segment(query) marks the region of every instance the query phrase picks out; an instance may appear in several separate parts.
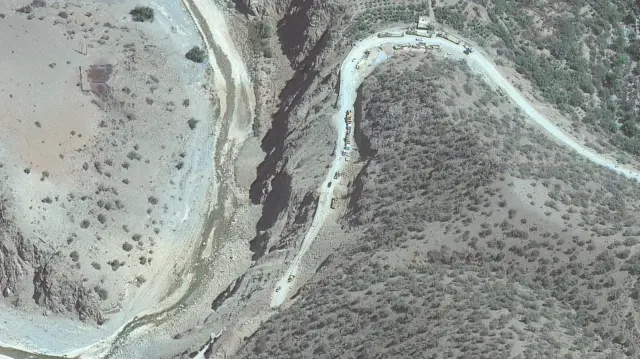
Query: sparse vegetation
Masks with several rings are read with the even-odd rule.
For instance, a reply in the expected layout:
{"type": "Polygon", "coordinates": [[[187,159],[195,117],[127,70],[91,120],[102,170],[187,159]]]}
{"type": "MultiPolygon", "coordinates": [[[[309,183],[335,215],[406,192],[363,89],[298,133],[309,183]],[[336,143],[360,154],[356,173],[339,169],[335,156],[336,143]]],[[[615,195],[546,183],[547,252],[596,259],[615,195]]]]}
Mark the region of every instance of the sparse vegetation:
{"type": "Polygon", "coordinates": [[[127,242],[125,242],[124,244],[123,242],[122,249],[128,252],[132,250],[133,249],[133,245],[131,243],[127,242]]]}
{"type": "Polygon", "coordinates": [[[80,225],[81,228],[86,229],[90,226],[90,221],[86,219],[82,220],[82,221],[80,225]]]}
{"type": "Polygon", "coordinates": [[[632,1],[609,3],[605,6],[595,0],[588,0],[582,3],[536,0],[521,6],[506,2],[487,0],[469,6],[461,1],[454,5],[437,8],[434,14],[438,20],[454,28],[483,45],[494,47],[501,61],[508,66],[515,67],[518,72],[533,83],[536,89],[546,101],[560,109],[571,122],[574,129],[584,129],[596,134],[600,145],[607,146],[605,139],[611,144],[633,154],[640,154],[640,129],[635,117],[639,105],[634,62],[640,59],[640,39],[633,28],[636,20],[640,15],[640,8],[632,1]],[[489,16],[480,16],[484,11],[489,16]]]}
{"type": "Polygon", "coordinates": [[[262,21],[258,23],[257,28],[258,34],[262,39],[266,39],[272,36],[273,32],[273,28],[272,28],[271,24],[266,21],[262,21]]]}
{"type": "Polygon", "coordinates": [[[97,287],[94,287],[95,292],[96,292],[101,300],[103,300],[103,301],[108,299],[108,291],[105,289],[101,287],[95,286],[97,287]]]}
{"type": "Polygon", "coordinates": [[[198,122],[195,118],[191,118],[187,121],[188,123],[188,125],[191,130],[195,130],[196,126],[199,121],[198,122]]]}
{"type": "Polygon", "coordinates": [[[207,60],[207,55],[205,51],[198,46],[194,46],[193,48],[188,51],[185,55],[185,58],[192,61],[196,63],[202,63],[207,60]]]}
{"type": "Polygon", "coordinates": [[[640,270],[632,249],[625,250],[623,237],[640,235],[637,227],[640,192],[638,184],[620,178],[573,155],[523,119],[510,104],[456,62],[415,60],[408,57],[383,66],[361,86],[362,110],[356,139],[361,167],[346,197],[348,212],[342,223],[353,235],[301,291],[299,299],[264,325],[246,344],[240,358],[274,357],[329,358],[337,356],[388,357],[466,357],[513,357],[516,346],[523,358],[550,357],[585,358],[635,358],[637,343],[634,334],[635,320],[621,320],[622,313],[639,310],[633,295],[640,299],[640,292],[619,283],[632,282],[640,270]],[[451,96],[456,99],[454,107],[443,105],[451,96]],[[571,214],[569,219],[559,220],[563,213],[571,214]]]}
{"type": "Polygon", "coordinates": [[[132,20],[138,22],[153,22],[154,18],[154,11],[152,8],[144,6],[138,6],[131,10],[129,14],[132,16],[132,20]]]}

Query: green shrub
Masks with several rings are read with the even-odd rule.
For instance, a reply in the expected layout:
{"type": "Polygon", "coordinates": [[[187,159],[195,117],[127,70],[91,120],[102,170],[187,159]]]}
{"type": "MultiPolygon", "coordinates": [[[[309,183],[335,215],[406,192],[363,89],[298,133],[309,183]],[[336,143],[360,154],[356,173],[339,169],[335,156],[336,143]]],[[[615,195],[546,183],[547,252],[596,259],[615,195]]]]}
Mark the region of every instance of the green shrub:
{"type": "Polygon", "coordinates": [[[139,22],[143,22],[147,21],[149,22],[153,22],[154,18],[154,13],[153,9],[149,7],[138,6],[131,10],[129,14],[132,16],[133,21],[139,22]]]}
{"type": "Polygon", "coordinates": [[[206,60],[207,56],[205,51],[198,46],[195,46],[185,54],[185,58],[194,62],[198,63],[202,63],[206,60]]]}
{"type": "Polygon", "coordinates": [[[195,129],[198,122],[195,118],[190,118],[188,121],[189,128],[192,130],[194,130],[195,129]]]}
{"type": "Polygon", "coordinates": [[[258,24],[258,26],[257,30],[260,37],[264,39],[271,37],[273,33],[273,29],[271,25],[267,22],[263,21],[258,24]]]}
{"type": "Polygon", "coordinates": [[[101,300],[105,300],[108,299],[108,291],[105,289],[97,286],[93,288],[95,289],[94,290],[98,295],[101,300]]]}

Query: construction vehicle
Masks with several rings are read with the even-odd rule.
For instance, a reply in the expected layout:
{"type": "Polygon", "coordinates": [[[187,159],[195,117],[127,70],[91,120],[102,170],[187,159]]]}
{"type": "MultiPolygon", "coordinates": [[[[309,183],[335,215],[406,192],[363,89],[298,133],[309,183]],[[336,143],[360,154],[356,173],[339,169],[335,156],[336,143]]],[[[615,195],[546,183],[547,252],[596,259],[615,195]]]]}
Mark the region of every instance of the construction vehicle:
{"type": "Polygon", "coordinates": [[[332,198],[331,200],[330,207],[331,209],[335,209],[336,205],[336,198],[332,198]]]}
{"type": "Polygon", "coordinates": [[[287,282],[290,283],[292,282],[295,277],[294,275],[290,275],[288,278],[287,282]]]}
{"type": "Polygon", "coordinates": [[[380,38],[387,37],[402,37],[404,36],[404,32],[400,31],[390,31],[386,32],[383,32],[378,34],[379,39],[380,38]]]}
{"type": "Polygon", "coordinates": [[[445,31],[440,30],[437,35],[455,44],[460,44],[461,40],[461,39],[445,31]]]}

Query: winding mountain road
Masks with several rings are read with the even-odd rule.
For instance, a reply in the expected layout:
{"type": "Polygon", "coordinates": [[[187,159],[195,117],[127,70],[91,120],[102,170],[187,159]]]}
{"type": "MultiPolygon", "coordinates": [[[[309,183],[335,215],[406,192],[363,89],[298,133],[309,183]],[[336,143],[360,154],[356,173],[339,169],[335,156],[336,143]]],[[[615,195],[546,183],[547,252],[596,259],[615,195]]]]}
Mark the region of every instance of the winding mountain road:
{"type": "MultiPolygon", "coordinates": [[[[334,173],[341,171],[345,162],[341,154],[345,132],[344,116],[347,110],[352,110],[356,97],[356,92],[363,79],[356,70],[356,65],[364,55],[365,51],[389,44],[414,44],[423,43],[427,45],[440,45],[440,51],[463,54],[465,49],[462,45],[458,45],[439,37],[424,37],[412,35],[405,35],[401,37],[378,37],[377,33],[356,44],[342,63],[340,74],[340,91],[338,101],[338,111],[333,118],[337,131],[336,155],[328,172],[325,180],[319,188],[319,199],[316,212],[311,225],[304,238],[301,247],[286,272],[277,283],[271,301],[271,307],[275,308],[284,303],[295,283],[295,279],[302,259],[312,244],[327,216],[335,184],[340,180],[333,180],[334,173]],[[332,180],[334,184],[331,188],[326,187],[332,180]],[[293,279],[288,281],[292,275],[293,279]]],[[[489,60],[477,51],[465,56],[468,64],[474,68],[479,69],[487,75],[489,80],[504,91],[531,119],[557,140],[591,161],[628,178],[640,180],[640,173],[637,169],[627,167],[588,148],[549,121],[528,102],[513,85],[506,80],[489,60]]],[[[404,29],[391,29],[396,31],[404,29]]]]}

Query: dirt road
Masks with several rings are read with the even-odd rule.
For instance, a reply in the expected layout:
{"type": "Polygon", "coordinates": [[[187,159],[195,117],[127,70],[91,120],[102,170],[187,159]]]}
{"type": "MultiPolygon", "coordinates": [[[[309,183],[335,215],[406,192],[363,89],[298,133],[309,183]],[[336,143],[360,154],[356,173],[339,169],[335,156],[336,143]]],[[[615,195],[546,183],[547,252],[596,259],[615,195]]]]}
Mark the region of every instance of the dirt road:
{"type": "MultiPolygon", "coordinates": [[[[278,307],[287,299],[295,283],[295,279],[302,259],[310,247],[323,224],[329,210],[333,189],[339,180],[333,180],[333,175],[337,171],[341,171],[345,161],[341,154],[345,132],[344,118],[346,110],[351,110],[356,99],[356,91],[363,79],[356,70],[356,65],[364,55],[365,51],[388,44],[413,44],[440,45],[441,51],[463,55],[465,48],[461,45],[457,45],[439,37],[422,37],[411,35],[406,35],[402,37],[384,37],[380,38],[375,34],[357,43],[342,63],[340,77],[339,110],[333,119],[337,129],[337,141],[336,156],[328,172],[325,180],[319,188],[320,196],[316,213],[311,226],[304,238],[300,249],[286,272],[277,283],[271,301],[271,307],[278,307]],[[327,188],[327,183],[333,181],[333,188],[327,188]],[[289,281],[290,276],[294,276],[293,280],[289,281]]],[[[583,145],[549,121],[523,98],[520,92],[503,77],[493,64],[478,51],[465,56],[469,65],[485,73],[492,82],[499,87],[536,123],[560,142],[576,151],[580,155],[597,164],[603,166],[629,178],[640,179],[640,174],[638,170],[621,166],[613,159],[601,155],[583,145]]],[[[391,30],[402,31],[403,29],[396,28],[391,30]]]]}

